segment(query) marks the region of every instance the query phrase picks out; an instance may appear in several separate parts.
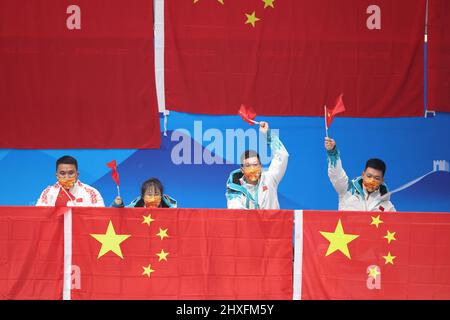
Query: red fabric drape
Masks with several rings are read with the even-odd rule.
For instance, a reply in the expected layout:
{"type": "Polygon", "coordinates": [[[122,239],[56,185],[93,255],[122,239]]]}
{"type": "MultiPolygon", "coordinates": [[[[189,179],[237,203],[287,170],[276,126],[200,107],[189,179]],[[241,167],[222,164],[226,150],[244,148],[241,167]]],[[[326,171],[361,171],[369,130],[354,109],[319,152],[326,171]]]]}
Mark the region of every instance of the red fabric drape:
{"type": "Polygon", "coordinates": [[[128,209],[75,209],[73,211],[73,264],[78,265],[81,271],[81,289],[72,291],[72,299],[292,299],[292,227],[293,215],[292,211],[262,211],[247,213],[237,210],[155,209],[132,208],[128,209]],[[114,229],[114,233],[128,237],[120,243],[121,257],[115,252],[109,251],[101,256],[103,244],[92,235],[106,234],[110,223],[114,229]],[[147,224],[144,218],[150,215],[151,219],[147,224]]]}
{"type": "Polygon", "coordinates": [[[290,0],[276,1],[264,8],[264,2],[260,0],[234,1],[197,1],[174,0],[165,2],[166,102],[169,109],[185,112],[212,114],[234,114],[241,104],[253,106],[258,115],[290,115],[323,116],[324,104],[331,107],[339,93],[344,93],[347,111],[345,116],[376,117],[419,116],[423,114],[423,41],[425,14],[425,0],[381,0],[376,2],[380,10],[380,29],[369,30],[374,12],[370,7],[375,3],[365,0],[329,1],[290,0]],[[259,18],[252,27],[252,17],[259,18]]]}
{"type": "Polygon", "coordinates": [[[64,233],[63,216],[57,217],[54,208],[6,207],[0,207],[0,300],[13,299],[18,300],[35,299],[62,299],[64,256],[64,233]]]}
{"type": "Polygon", "coordinates": [[[427,109],[437,111],[450,112],[450,22],[450,5],[449,1],[443,0],[429,0],[429,7],[428,34],[428,63],[427,67],[428,71],[428,95],[427,100],[428,102],[427,109]]]}
{"type": "Polygon", "coordinates": [[[394,213],[372,212],[338,212],[304,211],[303,222],[303,266],[302,299],[409,299],[450,299],[450,213],[410,213],[400,212],[394,213]],[[348,249],[349,258],[339,249],[326,256],[329,250],[336,247],[348,249]],[[345,236],[341,235],[337,227],[339,220],[345,236]],[[350,240],[348,236],[358,236],[345,245],[336,246],[350,240]],[[376,268],[371,277],[367,271],[376,268]],[[336,236],[330,238],[330,232],[336,236]],[[328,241],[326,236],[335,241],[328,241]],[[383,222],[377,224],[378,218],[383,222]]]}

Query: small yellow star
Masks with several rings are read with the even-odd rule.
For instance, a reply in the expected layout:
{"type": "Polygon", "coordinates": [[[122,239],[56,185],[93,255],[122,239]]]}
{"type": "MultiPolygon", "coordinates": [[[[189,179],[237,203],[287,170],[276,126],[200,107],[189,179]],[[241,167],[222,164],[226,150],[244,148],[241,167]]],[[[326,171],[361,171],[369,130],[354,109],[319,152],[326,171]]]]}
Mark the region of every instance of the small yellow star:
{"type": "Polygon", "coordinates": [[[376,279],[378,275],[382,274],[378,271],[378,267],[376,266],[372,268],[369,268],[369,277],[373,277],[371,278],[376,279]]]}
{"type": "Polygon", "coordinates": [[[387,256],[383,256],[383,257],[385,260],[385,264],[388,264],[389,263],[393,265],[394,264],[393,260],[397,257],[395,256],[391,256],[391,254],[389,251],[387,256]]]}
{"type": "Polygon", "coordinates": [[[167,255],[169,255],[169,253],[168,252],[164,252],[164,249],[162,249],[161,252],[156,254],[159,258],[159,262],[163,260],[167,261],[167,255]]]}
{"type": "Polygon", "coordinates": [[[147,267],[143,266],[142,268],[144,269],[144,273],[143,271],[142,275],[148,275],[146,276],[150,277],[152,272],[156,271],[152,269],[151,270],[151,265],[150,263],[147,267]]]}
{"type": "Polygon", "coordinates": [[[392,234],[388,229],[387,234],[388,235],[384,236],[385,240],[386,238],[388,242],[389,245],[391,241],[396,240],[398,240],[395,237],[396,232],[392,232],[392,234]]]}
{"type": "Polygon", "coordinates": [[[149,227],[151,223],[152,222],[156,220],[152,219],[151,214],[147,215],[149,216],[143,216],[143,220],[144,219],[142,223],[143,224],[147,224],[149,227]]]}
{"type": "Polygon", "coordinates": [[[164,230],[160,228],[159,230],[160,230],[158,234],[155,235],[160,236],[160,237],[162,241],[165,237],[169,237],[169,235],[167,233],[168,229],[164,229],[164,230]]]}
{"type": "Polygon", "coordinates": [[[110,251],[111,251],[123,259],[123,257],[120,246],[121,243],[132,235],[120,235],[115,233],[114,227],[111,220],[110,220],[105,234],[89,234],[94,238],[102,244],[101,248],[98,255],[98,259],[110,251]]]}
{"type": "Polygon", "coordinates": [[[270,6],[270,7],[274,8],[274,4],[272,3],[276,0],[262,0],[264,3],[264,9],[265,9],[270,6]]]}
{"type": "Polygon", "coordinates": [[[348,244],[355,239],[359,237],[359,235],[345,234],[343,228],[340,218],[334,232],[325,232],[319,231],[321,235],[327,239],[330,243],[326,255],[327,256],[331,254],[336,251],[340,251],[342,253],[347,257],[351,259],[350,253],[348,248],[348,244]]]}
{"type": "Polygon", "coordinates": [[[370,225],[375,225],[377,229],[380,226],[378,225],[384,222],[381,220],[380,219],[380,215],[376,216],[378,217],[373,217],[372,215],[371,219],[372,217],[372,221],[370,225]]]}
{"type": "Polygon", "coordinates": [[[247,22],[246,20],[245,24],[251,24],[254,28],[255,26],[256,21],[257,21],[261,20],[260,19],[256,17],[255,12],[254,10],[252,14],[245,14],[247,17],[247,22]]]}

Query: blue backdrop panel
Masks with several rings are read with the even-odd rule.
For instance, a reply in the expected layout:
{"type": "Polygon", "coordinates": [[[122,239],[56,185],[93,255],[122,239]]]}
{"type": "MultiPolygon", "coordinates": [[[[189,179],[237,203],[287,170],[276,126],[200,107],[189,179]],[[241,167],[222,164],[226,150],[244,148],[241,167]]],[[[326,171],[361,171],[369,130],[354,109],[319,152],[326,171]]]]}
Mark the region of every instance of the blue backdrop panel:
{"type": "MultiPolygon", "coordinates": [[[[0,205],[33,205],[45,187],[55,182],[55,161],[60,155],[71,154],[79,160],[81,180],[96,187],[105,198],[105,203],[110,205],[117,192],[105,163],[116,158],[121,181],[121,193],[127,203],[140,193],[140,184],[151,176],[159,177],[165,186],[166,192],[178,200],[180,207],[217,208],[226,207],[225,186],[230,170],[238,168],[238,164],[206,164],[203,158],[200,164],[174,164],[172,155],[174,148],[179,147],[180,142],[173,134],[183,128],[191,149],[191,162],[194,162],[194,150],[200,150],[208,155],[204,148],[211,144],[211,137],[205,136],[208,132],[222,135],[223,148],[213,150],[213,155],[219,158],[226,158],[226,130],[250,129],[238,116],[205,116],[177,113],[172,112],[169,117],[169,129],[167,137],[163,137],[162,148],[157,150],[0,150],[0,205]]],[[[443,113],[431,118],[369,119],[336,118],[329,131],[330,136],[336,139],[346,171],[350,178],[360,175],[368,158],[375,157],[383,159],[387,163],[386,184],[393,189],[432,170],[434,160],[450,160],[450,114],[443,113]]],[[[328,179],[326,154],[324,148],[324,118],[296,117],[258,117],[257,120],[267,120],[272,128],[279,129],[279,135],[290,154],[288,169],[279,189],[280,204],[283,209],[337,209],[337,196],[328,179]]],[[[450,175],[444,172],[438,172],[422,180],[416,185],[393,196],[394,205],[400,211],[450,211],[450,175]]]]}

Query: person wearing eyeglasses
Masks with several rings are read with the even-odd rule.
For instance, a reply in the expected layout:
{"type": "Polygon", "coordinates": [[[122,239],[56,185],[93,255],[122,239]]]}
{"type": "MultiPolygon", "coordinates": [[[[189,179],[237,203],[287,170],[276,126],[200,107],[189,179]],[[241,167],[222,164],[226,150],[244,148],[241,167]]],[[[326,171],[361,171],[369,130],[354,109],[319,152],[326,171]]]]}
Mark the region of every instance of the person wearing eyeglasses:
{"type": "Polygon", "coordinates": [[[389,197],[384,196],[388,193],[388,189],[384,182],[384,177],[386,170],[386,165],[382,160],[374,158],[368,160],[361,176],[357,177],[350,181],[344,169],[343,168],[339,150],[337,149],[336,142],[331,138],[325,137],[325,148],[327,153],[328,163],[328,175],[333,186],[338,194],[339,200],[339,205],[338,210],[345,211],[396,211],[394,206],[391,202],[389,197]]]}
{"type": "Polygon", "coordinates": [[[258,152],[251,150],[246,150],[241,157],[241,167],[231,172],[227,182],[227,187],[226,196],[228,209],[279,209],[280,207],[277,194],[278,186],[282,179],[286,171],[289,155],[286,149],[278,137],[269,128],[269,123],[260,121],[260,132],[267,136],[267,141],[272,151],[273,158],[267,171],[262,171],[261,161],[258,152]]]}

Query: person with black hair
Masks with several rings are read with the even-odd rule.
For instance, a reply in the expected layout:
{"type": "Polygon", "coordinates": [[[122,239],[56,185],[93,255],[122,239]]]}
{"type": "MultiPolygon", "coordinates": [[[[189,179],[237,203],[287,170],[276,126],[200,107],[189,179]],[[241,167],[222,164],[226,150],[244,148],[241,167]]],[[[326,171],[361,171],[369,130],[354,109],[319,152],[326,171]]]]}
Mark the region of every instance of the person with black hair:
{"type": "Polygon", "coordinates": [[[273,157],[268,170],[263,172],[259,155],[256,151],[250,150],[245,151],[241,157],[241,165],[239,169],[233,170],[228,178],[226,196],[228,209],[280,209],[277,192],[279,184],[284,176],[287,167],[289,154],[279,138],[269,128],[268,122],[260,121],[260,132],[267,136],[267,142],[271,149],[273,157]]]}
{"type": "Polygon", "coordinates": [[[104,207],[104,202],[102,196],[95,188],[83,183],[79,180],[78,163],[74,157],[66,155],[56,160],[56,173],[57,183],[52,186],[48,186],[42,193],[35,206],[74,206],[97,207],[104,207]]]}
{"type": "MultiPolygon", "coordinates": [[[[161,182],[156,178],[152,178],[147,180],[142,184],[141,189],[141,195],[133,200],[127,207],[136,207],[159,208],[177,208],[177,201],[164,193],[164,188],[161,182]]],[[[112,207],[120,208],[124,207],[124,204],[122,198],[117,196],[112,204],[112,207]]]]}
{"type": "Polygon", "coordinates": [[[343,168],[339,150],[337,149],[336,142],[332,139],[326,136],[325,141],[325,148],[327,152],[328,164],[328,174],[331,182],[338,194],[339,198],[339,210],[346,211],[396,211],[394,206],[386,195],[388,194],[388,188],[384,182],[384,178],[386,170],[386,165],[382,160],[374,158],[367,161],[365,168],[360,177],[357,177],[350,181],[344,169],[343,168]]]}

